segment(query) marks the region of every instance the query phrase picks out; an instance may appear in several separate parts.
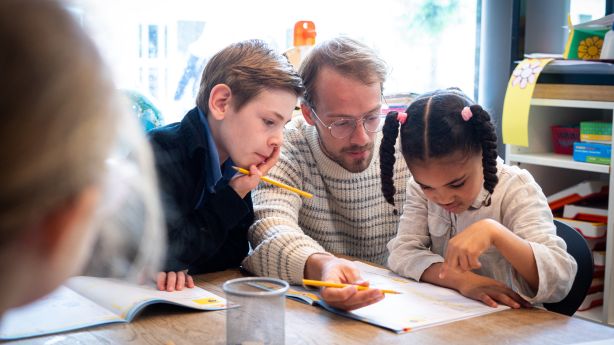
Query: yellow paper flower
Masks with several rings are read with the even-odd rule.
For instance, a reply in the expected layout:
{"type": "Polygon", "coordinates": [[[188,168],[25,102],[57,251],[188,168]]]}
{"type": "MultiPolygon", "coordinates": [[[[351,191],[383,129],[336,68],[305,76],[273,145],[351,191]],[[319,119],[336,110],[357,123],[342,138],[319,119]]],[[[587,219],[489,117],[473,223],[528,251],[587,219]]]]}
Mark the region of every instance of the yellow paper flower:
{"type": "Polygon", "coordinates": [[[584,60],[599,59],[601,50],[603,44],[603,40],[597,36],[593,36],[585,39],[581,41],[578,47],[578,56],[584,60]]]}

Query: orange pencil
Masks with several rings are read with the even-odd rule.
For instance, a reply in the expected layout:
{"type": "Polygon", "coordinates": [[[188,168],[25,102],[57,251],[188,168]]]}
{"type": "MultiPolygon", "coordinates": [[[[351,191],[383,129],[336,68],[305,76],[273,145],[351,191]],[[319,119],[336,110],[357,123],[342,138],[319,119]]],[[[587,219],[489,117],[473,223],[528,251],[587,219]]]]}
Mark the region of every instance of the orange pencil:
{"type": "MultiPolygon", "coordinates": [[[[345,284],[339,283],[327,282],[315,280],[303,279],[303,284],[305,285],[322,287],[343,288],[349,286],[355,286],[358,290],[362,290],[375,289],[372,287],[367,287],[359,285],[345,284]]],[[[402,293],[394,290],[383,289],[379,289],[384,293],[395,294],[400,294],[402,293]]]]}

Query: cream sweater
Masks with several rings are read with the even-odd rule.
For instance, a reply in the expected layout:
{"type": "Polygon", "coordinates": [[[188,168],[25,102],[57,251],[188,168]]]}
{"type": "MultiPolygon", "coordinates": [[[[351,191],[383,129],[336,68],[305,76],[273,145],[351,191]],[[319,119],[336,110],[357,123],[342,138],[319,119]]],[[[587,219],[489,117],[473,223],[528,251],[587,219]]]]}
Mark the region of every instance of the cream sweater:
{"type": "Polygon", "coordinates": [[[302,117],[297,117],[286,126],[285,139],[279,161],[267,176],[313,194],[314,198],[308,199],[283,189],[262,183],[253,193],[255,221],[247,233],[253,250],[243,262],[243,267],[257,275],[277,277],[299,285],[303,278],[304,266],[309,256],[315,253],[331,252],[337,254],[348,255],[379,264],[385,264],[388,257],[387,243],[396,235],[402,206],[405,199],[405,188],[410,174],[400,153],[397,153],[394,174],[396,191],[394,207],[386,202],[381,191],[379,160],[379,144],[381,140],[381,132],[376,136],[373,159],[369,167],[363,172],[351,173],[327,157],[321,149],[316,129],[306,123],[302,117]]]}

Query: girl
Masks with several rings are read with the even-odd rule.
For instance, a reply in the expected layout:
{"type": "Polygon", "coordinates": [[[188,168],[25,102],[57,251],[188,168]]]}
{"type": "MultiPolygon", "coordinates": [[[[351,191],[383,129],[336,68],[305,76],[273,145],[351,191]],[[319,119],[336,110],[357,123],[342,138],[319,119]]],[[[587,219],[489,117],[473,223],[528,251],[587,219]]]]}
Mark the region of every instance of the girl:
{"type": "Polygon", "coordinates": [[[499,303],[515,308],[533,303],[555,302],[564,298],[571,288],[576,272],[576,262],[566,251],[566,243],[556,235],[551,212],[541,189],[527,171],[505,164],[497,157],[495,129],[487,112],[455,88],[422,95],[409,106],[406,114],[389,113],[384,126],[384,136],[380,149],[382,190],[389,203],[393,203],[392,167],[395,160],[394,146],[400,126],[402,154],[412,174],[407,190],[407,197],[397,236],[387,245],[390,252],[388,263],[391,269],[404,276],[455,289],[464,295],[494,307],[499,303]]]}

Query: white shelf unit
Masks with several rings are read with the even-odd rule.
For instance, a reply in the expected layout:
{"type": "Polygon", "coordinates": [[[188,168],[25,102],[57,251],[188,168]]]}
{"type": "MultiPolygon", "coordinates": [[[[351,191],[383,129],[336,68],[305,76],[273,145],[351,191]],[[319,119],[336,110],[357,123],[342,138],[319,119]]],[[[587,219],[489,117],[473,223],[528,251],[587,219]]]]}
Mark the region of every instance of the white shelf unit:
{"type": "Polygon", "coordinates": [[[581,121],[606,121],[611,122],[614,118],[614,101],[594,101],[559,99],[534,98],[531,102],[528,131],[529,147],[506,145],[506,163],[519,166],[530,171],[547,196],[584,180],[600,180],[609,181],[610,188],[606,248],[606,260],[604,292],[604,302],[603,307],[592,309],[587,312],[579,312],[576,316],[607,324],[614,326],[614,229],[614,174],[611,175],[613,159],[611,165],[604,165],[574,161],[570,155],[554,154],[550,127],[554,125],[572,125],[577,124],[581,121]]]}
{"type": "Polygon", "coordinates": [[[574,314],[574,317],[578,317],[587,320],[591,321],[602,322],[604,310],[604,306],[599,306],[587,310],[585,311],[579,311],[574,314]]]}

